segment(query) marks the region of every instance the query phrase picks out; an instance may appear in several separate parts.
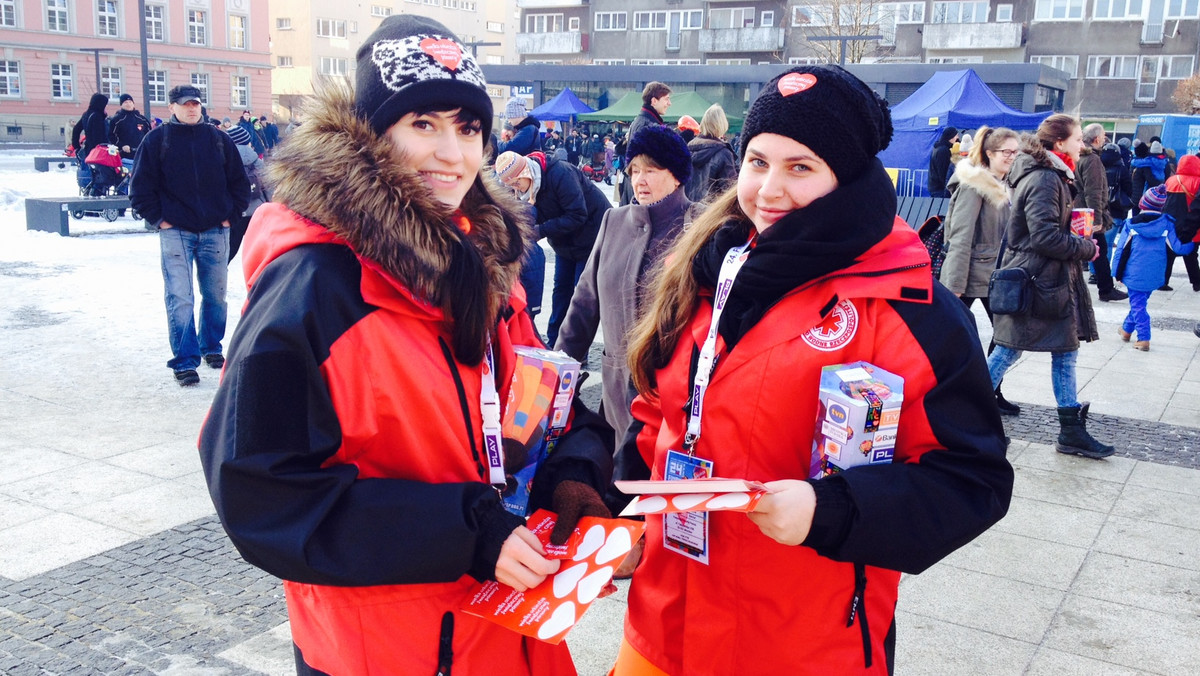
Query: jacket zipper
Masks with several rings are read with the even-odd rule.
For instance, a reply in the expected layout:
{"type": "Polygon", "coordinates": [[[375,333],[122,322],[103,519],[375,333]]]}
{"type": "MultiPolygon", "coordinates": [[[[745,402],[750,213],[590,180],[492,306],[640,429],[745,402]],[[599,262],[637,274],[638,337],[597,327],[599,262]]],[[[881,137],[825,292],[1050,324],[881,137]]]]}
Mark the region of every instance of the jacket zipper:
{"type": "Polygon", "coordinates": [[[437,670],[434,676],[451,676],[451,671],[453,659],[453,652],[452,645],[454,625],[454,617],[453,613],[448,611],[443,615],[439,639],[437,670]]]}
{"type": "Polygon", "coordinates": [[[865,565],[855,562],[854,567],[855,584],[848,617],[846,627],[852,627],[857,617],[860,625],[863,644],[865,668],[871,668],[873,660],[869,627],[865,611],[865,589],[867,582],[865,565]]]}
{"type": "Polygon", "coordinates": [[[481,480],[486,482],[486,472],[477,447],[471,422],[470,410],[466,395],[465,388],[451,351],[448,345],[443,338],[439,337],[438,342],[449,368],[454,381],[459,399],[461,411],[463,416],[472,454],[481,480]]]}

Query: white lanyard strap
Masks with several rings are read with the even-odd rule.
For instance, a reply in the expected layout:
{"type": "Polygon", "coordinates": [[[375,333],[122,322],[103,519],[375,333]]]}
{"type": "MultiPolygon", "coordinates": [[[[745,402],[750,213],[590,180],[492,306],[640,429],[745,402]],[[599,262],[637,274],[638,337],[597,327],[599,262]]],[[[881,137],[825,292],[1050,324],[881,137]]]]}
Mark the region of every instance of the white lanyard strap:
{"type": "Polygon", "coordinates": [[[709,329],[699,356],[693,388],[691,409],[684,441],[684,449],[691,455],[700,436],[704,397],[715,367],[718,330],[719,321],[724,310],[734,281],[748,257],[752,240],[741,246],[730,249],[722,263],[713,300],[713,306],[709,329]]]}
{"type": "Polygon", "coordinates": [[[488,481],[495,486],[504,486],[506,483],[503,448],[501,438],[502,427],[501,422],[501,406],[495,380],[495,364],[491,340],[489,334],[482,376],[482,384],[480,397],[483,437],[488,466],[488,481]]]}

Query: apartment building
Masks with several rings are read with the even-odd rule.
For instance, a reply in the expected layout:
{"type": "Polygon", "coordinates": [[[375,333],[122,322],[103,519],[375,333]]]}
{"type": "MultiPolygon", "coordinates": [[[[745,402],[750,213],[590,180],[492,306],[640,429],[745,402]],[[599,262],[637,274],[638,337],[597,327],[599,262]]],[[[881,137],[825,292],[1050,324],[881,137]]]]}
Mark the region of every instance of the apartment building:
{"type": "MultiPolygon", "coordinates": [[[[783,2],[737,0],[518,0],[521,16],[516,44],[521,63],[624,65],[735,65],[830,62],[959,64],[1038,63],[1064,71],[1071,80],[1062,102],[1062,109],[1091,118],[1132,118],[1144,112],[1175,112],[1170,99],[1177,81],[1194,75],[1200,40],[1200,0],[916,0],[904,2],[875,0],[814,0],[783,2]]],[[[1057,107],[1058,102],[1046,100],[1037,105],[1057,107]]],[[[1021,93],[997,91],[1001,98],[1021,93]]]]}
{"type": "MultiPolygon", "coordinates": [[[[270,0],[270,18],[273,62],[272,91],[284,117],[313,91],[314,83],[323,77],[352,76],[355,70],[357,50],[383,19],[394,14],[409,13],[430,17],[444,24],[475,52],[476,59],[482,64],[516,63],[515,26],[516,0],[366,0],[348,5],[340,0],[270,0]]],[[[507,88],[496,87],[490,92],[501,109],[507,96],[507,88]]]]}
{"type": "Polygon", "coordinates": [[[211,115],[237,114],[245,108],[261,114],[270,110],[271,90],[267,0],[144,0],[144,14],[140,16],[138,0],[0,0],[0,123],[4,139],[68,143],[70,131],[94,92],[101,91],[112,99],[110,113],[116,110],[117,97],[126,91],[134,96],[139,109],[166,118],[167,92],[176,85],[193,84],[201,90],[211,115]],[[140,41],[143,26],[146,34],[148,80],[144,80],[140,41]]]}

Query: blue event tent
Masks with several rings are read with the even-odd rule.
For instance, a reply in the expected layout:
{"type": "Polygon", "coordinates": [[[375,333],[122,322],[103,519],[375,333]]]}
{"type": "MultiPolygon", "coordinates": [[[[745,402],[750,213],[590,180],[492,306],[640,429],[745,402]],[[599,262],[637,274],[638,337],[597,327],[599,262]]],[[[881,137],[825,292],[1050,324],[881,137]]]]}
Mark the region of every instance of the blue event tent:
{"type": "MultiPolygon", "coordinates": [[[[1005,105],[972,69],[955,71],[939,71],[905,100],[891,108],[894,136],[888,148],[878,155],[885,167],[913,170],[927,170],[932,149],[942,130],[951,125],[960,130],[974,130],[983,125],[1021,130],[1033,130],[1052,112],[1025,113],[1005,105]]],[[[920,194],[924,194],[924,185],[917,186],[920,194]]]]}
{"type": "Polygon", "coordinates": [[[578,99],[569,88],[564,88],[557,96],[529,112],[540,121],[567,121],[579,114],[592,112],[595,110],[578,99]]]}

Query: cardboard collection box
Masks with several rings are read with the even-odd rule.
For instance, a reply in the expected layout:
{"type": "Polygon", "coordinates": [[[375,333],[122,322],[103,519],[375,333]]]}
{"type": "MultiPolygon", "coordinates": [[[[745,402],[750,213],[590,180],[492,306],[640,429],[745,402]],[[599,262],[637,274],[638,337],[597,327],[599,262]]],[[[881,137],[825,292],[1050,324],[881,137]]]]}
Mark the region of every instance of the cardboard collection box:
{"type": "Polygon", "coordinates": [[[818,416],[810,478],[818,478],[831,475],[859,465],[890,463],[893,459],[903,396],[903,378],[866,362],[861,361],[823,367],[820,381],[818,416]]]}
{"type": "Polygon", "coordinates": [[[1087,238],[1091,236],[1094,230],[1094,224],[1095,214],[1093,209],[1089,208],[1076,208],[1072,210],[1070,225],[1071,231],[1075,234],[1087,238]]]}
{"type": "Polygon", "coordinates": [[[508,478],[508,484],[502,499],[506,509],[520,516],[526,515],[533,480],[539,466],[553,450],[567,423],[580,371],[580,363],[563,353],[533,347],[519,346],[515,348],[516,362],[513,378],[502,420],[502,435],[507,461],[519,460],[519,469],[508,478]]]}

